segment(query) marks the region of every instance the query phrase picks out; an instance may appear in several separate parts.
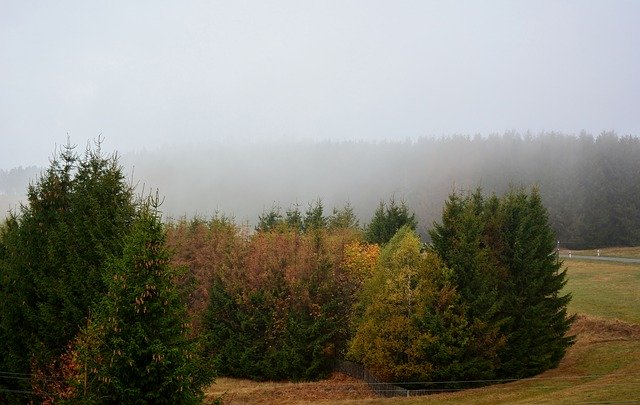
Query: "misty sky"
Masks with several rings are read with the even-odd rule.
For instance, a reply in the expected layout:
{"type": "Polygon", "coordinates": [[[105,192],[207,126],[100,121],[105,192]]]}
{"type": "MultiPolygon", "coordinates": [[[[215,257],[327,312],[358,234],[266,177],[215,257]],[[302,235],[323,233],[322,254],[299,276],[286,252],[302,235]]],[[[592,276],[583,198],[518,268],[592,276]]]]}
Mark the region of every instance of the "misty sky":
{"type": "Polygon", "coordinates": [[[1,0],[0,9],[0,169],[36,164],[45,166],[56,145],[65,144],[67,135],[79,145],[103,133],[106,148],[123,152],[183,144],[197,145],[212,139],[264,140],[269,139],[401,139],[452,134],[558,131],[566,133],[613,131],[640,136],[640,1],[511,1],[108,1],[51,1],[1,0]]]}

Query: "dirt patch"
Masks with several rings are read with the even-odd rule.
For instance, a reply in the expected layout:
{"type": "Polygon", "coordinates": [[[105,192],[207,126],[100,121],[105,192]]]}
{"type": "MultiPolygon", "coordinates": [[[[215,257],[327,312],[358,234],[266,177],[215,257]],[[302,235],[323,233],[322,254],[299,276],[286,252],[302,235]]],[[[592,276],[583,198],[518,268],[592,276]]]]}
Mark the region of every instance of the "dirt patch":
{"type": "Polygon", "coordinates": [[[244,380],[221,378],[207,391],[206,402],[210,403],[221,397],[223,404],[293,404],[317,402],[324,401],[331,402],[349,400],[358,400],[377,397],[365,383],[359,380],[335,371],[328,379],[316,382],[300,383],[278,382],[255,382],[244,380]]]}
{"type": "Polygon", "coordinates": [[[588,339],[592,341],[596,340],[600,341],[609,340],[635,340],[640,339],[640,325],[625,322],[618,320],[613,320],[598,318],[580,314],[576,319],[569,331],[569,335],[576,335],[588,339]]]}

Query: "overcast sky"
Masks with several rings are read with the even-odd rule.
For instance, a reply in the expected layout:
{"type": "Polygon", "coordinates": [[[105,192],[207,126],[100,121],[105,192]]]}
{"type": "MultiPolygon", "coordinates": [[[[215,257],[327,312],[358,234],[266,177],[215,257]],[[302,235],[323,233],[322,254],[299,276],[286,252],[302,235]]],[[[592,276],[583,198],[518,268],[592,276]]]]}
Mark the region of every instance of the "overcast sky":
{"type": "Polygon", "coordinates": [[[54,1],[0,0],[0,169],[46,163],[56,144],[64,144],[68,133],[73,143],[81,144],[103,133],[106,148],[123,152],[174,145],[203,143],[211,139],[399,139],[456,134],[557,131],[568,133],[612,131],[640,136],[640,1],[532,1],[297,1],[54,1]]]}

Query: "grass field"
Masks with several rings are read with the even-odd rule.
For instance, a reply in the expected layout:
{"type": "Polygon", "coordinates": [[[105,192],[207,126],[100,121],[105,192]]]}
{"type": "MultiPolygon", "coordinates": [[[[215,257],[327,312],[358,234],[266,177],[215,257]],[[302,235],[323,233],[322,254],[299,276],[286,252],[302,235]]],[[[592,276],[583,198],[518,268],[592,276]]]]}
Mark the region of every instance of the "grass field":
{"type": "Polygon", "coordinates": [[[640,264],[622,264],[611,262],[600,262],[569,259],[564,262],[568,268],[569,280],[565,289],[574,296],[568,310],[579,315],[571,330],[576,339],[559,366],[534,378],[465,391],[408,398],[377,398],[359,381],[337,374],[324,381],[309,383],[260,383],[244,380],[221,378],[209,390],[207,399],[210,403],[222,395],[223,403],[232,404],[248,403],[271,404],[329,403],[334,404],[407,404],[439,403],[452,404],[518,404],[541,403],[565,404],[586,403],[640,403],[640,264]]]}
{"type": "Polygon", "coordinates": [[[572,293],[572,300],[569,306],[571,312],[590,315],[605,318],[612,318],[640,324],[640,265],[598,261],[580,261],[568,258],[565,263],[569,270],[568,282],[565,290],[572,293]]]}

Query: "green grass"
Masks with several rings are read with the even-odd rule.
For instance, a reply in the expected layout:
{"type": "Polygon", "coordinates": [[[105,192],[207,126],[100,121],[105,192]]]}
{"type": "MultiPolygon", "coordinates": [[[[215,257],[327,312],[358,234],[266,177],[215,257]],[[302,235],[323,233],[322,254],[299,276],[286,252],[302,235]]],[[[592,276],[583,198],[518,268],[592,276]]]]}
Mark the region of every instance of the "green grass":
{"type": "Polygon", "coordinates": [[[613,318],[634,323],[640,323],[640,265],[598,261],[588,261],[568,259],[564,262],[568,269],[568,281],[564,291],[572,293],[572,300],[569,306],[569,312],[587,314],[604,318],[613,318]]]}

